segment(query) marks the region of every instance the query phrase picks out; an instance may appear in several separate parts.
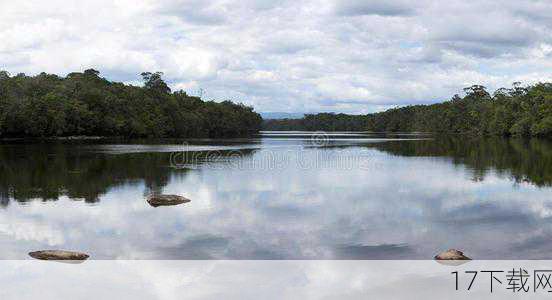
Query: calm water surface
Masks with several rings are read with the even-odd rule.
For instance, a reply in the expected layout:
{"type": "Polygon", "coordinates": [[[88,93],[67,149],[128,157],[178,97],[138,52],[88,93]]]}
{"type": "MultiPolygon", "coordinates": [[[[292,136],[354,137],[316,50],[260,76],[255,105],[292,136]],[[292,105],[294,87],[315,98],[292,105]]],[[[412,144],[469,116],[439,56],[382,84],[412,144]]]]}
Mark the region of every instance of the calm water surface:
{"type": "Polygon", "coordinates": [[[538,140],[446,138],[412,134],[380,135],[344,132],[327,135],[298,132],[268,132],[251,139],[181,141],[177,140],[120,142],[109,141],[50,143],[3,142],[0,146],[0,259],[27,259],[29,251],[45,249],[66,249],[86,252],[96,259],[431,259],[437,252],[450,248],[463,249],[469,256],[479,259],[552,259],[552,143],[538,140]],[[151,193],[180,194],[193,201],[179,206],[152,208],[144,199],[151,193]]]}

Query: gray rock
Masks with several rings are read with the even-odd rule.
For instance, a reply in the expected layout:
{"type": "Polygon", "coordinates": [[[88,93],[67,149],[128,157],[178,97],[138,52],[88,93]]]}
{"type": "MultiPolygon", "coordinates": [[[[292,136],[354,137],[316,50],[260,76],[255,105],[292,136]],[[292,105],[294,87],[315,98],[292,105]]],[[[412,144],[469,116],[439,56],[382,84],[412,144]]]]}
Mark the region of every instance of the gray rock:
{"type": "Polygon", "coordinates": [[[88,254],[78,252],[61,250],[43,250],[41,251],[29,252],[30,256],[36,259],[43,260],[50,260],[71,261],[81,261],[85,260],[89,258],[88,254]]]}
{"type": "Polygon", "coordinates": [[[471,259],[463,254],[463,252],[454,249],[450,249],[446,251],[439,254],[434,257],[437,260],[471,260],[471,259]]]}
{"type": "Polygon", "coordinates": [[[170,206],[177,205],[185,203],[192,201],[184,197],[176,195],[150,195],[147,199],[147,201],[150,205],[154,207],[163,206],[170,206]]]}

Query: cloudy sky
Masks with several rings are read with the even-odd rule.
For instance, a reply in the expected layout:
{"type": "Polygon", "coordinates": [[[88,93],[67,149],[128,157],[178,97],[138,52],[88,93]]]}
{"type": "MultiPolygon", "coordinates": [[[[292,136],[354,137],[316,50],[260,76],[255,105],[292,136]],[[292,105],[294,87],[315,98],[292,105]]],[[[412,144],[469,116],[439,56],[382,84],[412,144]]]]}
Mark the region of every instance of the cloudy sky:
{"type": "Polygon", "coordinates": [[[470,84],[483,84],[493,89],[519,81],[526,83],[552,80],[552,0],[523,1],[519,0],[486,1],[480,0],[417,1],[395,0],[378,1],[340,0],[315,1],[259,0],[217,0],[213,1],[191,0],[84,0],[78,1],[0,0],[0,68],[15,74],[21,72],[31,75],[43,71],[63,75],[88,68],[98,68],[107,79],[140,84],[139,72],[148,71],[162,71],[173,89],[183,89],[194,95],[202,88],[204,97],[218,100],[231,99],[253,105],[257,111],[304,112],[327,111],[362,113],[380,110],[399,105],[443,101],[470,84]]]}

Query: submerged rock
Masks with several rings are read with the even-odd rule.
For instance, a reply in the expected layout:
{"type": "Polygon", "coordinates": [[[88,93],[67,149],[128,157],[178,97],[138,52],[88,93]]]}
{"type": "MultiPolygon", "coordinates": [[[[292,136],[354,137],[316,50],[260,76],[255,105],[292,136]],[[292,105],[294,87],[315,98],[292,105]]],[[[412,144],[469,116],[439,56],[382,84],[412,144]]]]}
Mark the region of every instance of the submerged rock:
{"type": "Polygon", "coordinates": [[[446,251],[439,254],[434,257],[437,260],[471,260],[470,258],[464,255],[461,251],[453,249],[450,249],[446,251]]]}
{"type": "Polygon", "coordinates": [[[147,202],[152,206],[154,207],[163,206],[170,206],[177,205],[185,203],[192,201],[184,197],[176,195],[152,195],[147,198],[147,202]]]}
{"type": "Polygon", "coordinates": [[[45,250],[41,251],[29,252],[30,256],[36,259],[43,260],[54,260],[75,261],[83,261],[89,258],[88,254],[78,252],[61,250],[45,250]]]}

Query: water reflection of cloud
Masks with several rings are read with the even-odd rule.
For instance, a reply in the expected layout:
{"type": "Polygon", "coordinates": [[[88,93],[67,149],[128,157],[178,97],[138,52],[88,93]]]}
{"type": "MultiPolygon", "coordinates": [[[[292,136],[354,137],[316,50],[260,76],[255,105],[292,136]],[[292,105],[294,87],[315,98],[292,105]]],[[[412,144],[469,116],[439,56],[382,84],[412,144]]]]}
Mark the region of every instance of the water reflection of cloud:
{"type": "MultiPolygon", "coordinates": [[[[145,184],[139,181],[109,189],[98,204],[91,206],[62,197],[56,202],[43,203],[33,202],[26,206],[12,205],[1,212],[9,218],[3,219],[0,228],[0,243],[13,245],[1,248],[2,257],[25,258],[28,251],[52,245],[86,251],[94,258],[225,259],[338,259],[431,258],[436,252],[449,248],[460,248],[473,258],[529,258],[541,255],[519,245],[524,240],[538,246],[538,241],[552,235],[540,228],[548,222],[546,211],[550,211],[549,189],[525,185],[513,187],[511,179],[488,174],[484,183],[472,181],[466,168],[454,165],[445,159],[391,156],[381,153],[374,157],[380,162],[378,169],[300,169],[290,165],[279,172],[268,170],[210,169],[202,168],[185,173],[173,173],[162,190],[166,193],[175,193],[191,198],[192,202],[177,207],[150,208],[144,200],[145,184]]],[[[314,155],[316,150],[308,150],[306,155],[314,155]]],[[[255,159],[255,154],[241,159],[255,159]]]]}
{"type": "Polygon", "coordinates": [[[336,247],[335,252],[335,258],[362,260],[365,259],[373,260],[382,259],[387,259],[392,256],[394,259],[407,258],[415,252],[408,245],[400,244],[384,244],[382,245],[348,245],[340,246],[336,247]]]}

